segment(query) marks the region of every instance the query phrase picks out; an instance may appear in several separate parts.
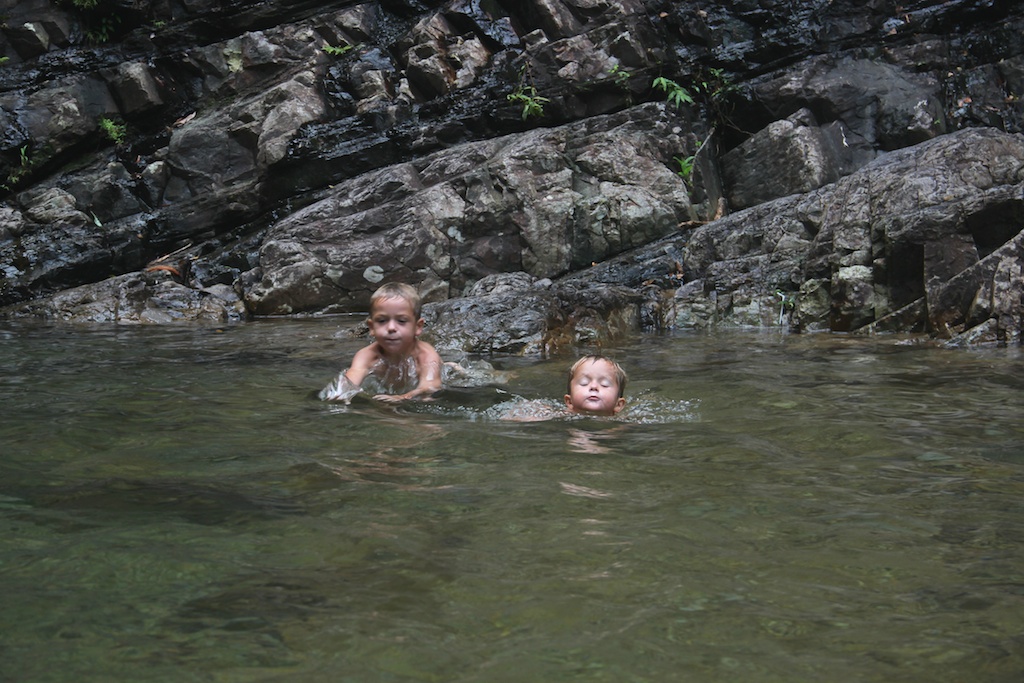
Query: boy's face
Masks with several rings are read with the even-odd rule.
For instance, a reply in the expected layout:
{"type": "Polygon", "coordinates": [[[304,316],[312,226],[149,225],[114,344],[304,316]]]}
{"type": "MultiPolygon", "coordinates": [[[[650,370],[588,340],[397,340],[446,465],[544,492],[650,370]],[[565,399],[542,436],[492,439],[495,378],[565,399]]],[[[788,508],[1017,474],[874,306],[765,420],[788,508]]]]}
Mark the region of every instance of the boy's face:
{"type": "Polygon", "coordinates": [[[570,386],[570,393],[565,396],[566,407],[570,412],[597,415],[615,415],[624,407],[626,399],[619,397],[619,388],[615,370],[611,363],[603,359],[584,363],[577,369],[570,386]]]}
{"type": "Polygon", "coordinates": [[[391,358],[400,359],[409,355],[423,327],[423,319],[417,319],[409,302],[402,297],[380,299],[373,305],[368,322],[368,327],[383,355],[391,358]]]}

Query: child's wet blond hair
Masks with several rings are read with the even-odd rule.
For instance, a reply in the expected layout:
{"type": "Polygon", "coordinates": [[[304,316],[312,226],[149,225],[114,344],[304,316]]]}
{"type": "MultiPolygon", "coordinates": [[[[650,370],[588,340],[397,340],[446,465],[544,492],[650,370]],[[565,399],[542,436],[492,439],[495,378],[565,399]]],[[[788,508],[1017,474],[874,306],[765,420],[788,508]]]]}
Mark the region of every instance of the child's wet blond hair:
{"type": "Polygon", "coordinates": [[[395,282],[391,282],[380,286],[372,295],[370,301],[370,308],[371,314],[377,302],[385,299],[400,298],[406,300],[410,305],[414,313],[414,317],[418,320],[421,316],[421,299],[417,290],[413,287],[405,283],[395,282]]]}

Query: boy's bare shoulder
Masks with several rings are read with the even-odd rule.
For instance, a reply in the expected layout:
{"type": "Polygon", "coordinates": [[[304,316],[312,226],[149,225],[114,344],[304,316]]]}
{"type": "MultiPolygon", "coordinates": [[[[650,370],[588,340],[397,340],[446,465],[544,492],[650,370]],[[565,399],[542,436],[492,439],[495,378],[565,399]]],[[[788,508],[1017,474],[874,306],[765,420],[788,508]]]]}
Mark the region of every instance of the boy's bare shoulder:
{"type": "Polygon", "coordinates": [[[418,362],[440,362],[440,355],[432,345],[423,341],[418,341],[415,355],[418,362]]]}
{"type": "Polygon", "coordinates": [[[358,350],[353,357],[353,362],[371,363],[381,357],[380,349],[376,341],[358,350]]]}

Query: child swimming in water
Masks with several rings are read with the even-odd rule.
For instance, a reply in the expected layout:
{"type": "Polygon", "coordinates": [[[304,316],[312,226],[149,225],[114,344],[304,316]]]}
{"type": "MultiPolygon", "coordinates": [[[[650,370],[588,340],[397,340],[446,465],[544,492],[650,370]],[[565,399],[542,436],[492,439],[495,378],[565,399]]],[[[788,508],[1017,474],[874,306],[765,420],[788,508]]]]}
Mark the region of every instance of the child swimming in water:
{"type": "Polygon", "coordinates": [[[571,367],[568,374],[567,392],[562,403],[551,399],[513,401],[499,406],[498,419],[522,422],[536,422],[578,416],[615,416],[625,407],[626,401],[624,395],[627,377],[625,372],[618,363],[602,355],[591,354],[580,358],[571,367]]]}
{"type": "Polygon", "coordinates": [[[582,357],[570,368],[565,401],[566,408],[570,413],[600,416],[610,416],[618,414],[626,404],[624,393],[628,376],[618,363],[604,356],[593,354],[582,357]]]}
{"type": "Polygon", "coordinates": [[[321,400],[348,400],[359,391],[367,377],[374,377],[385,390],[405,393],[382,393],[374,396],[378,401],[395,402],[429,396],[442,388],[442,360],[433,346],[419,339],[424,325],[419,294],[412,286],[402,283],[389,283],[379,287],[372,296],[367,324],[374,341],[354,355],[350,367],[319,393],[321,400]]]}

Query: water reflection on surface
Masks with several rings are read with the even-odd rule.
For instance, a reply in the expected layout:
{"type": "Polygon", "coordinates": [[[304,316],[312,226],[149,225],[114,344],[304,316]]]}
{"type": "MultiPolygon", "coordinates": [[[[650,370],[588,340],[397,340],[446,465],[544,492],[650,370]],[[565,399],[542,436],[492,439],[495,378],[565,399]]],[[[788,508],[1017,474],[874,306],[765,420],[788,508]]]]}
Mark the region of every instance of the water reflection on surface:
{"type": "Polygon", "coordinates": [[[337,320],[263,322],[221,329],[80,328],[6,324],[0,331],[0,572],[1,679],[23,681],[294,681],[935,681],[1018,681],[1024,667],[1024,428],[1024,363],[1019,350],[949,351],[903,339],[741,333],[647,337],[610,351],[630,372],[629,406],[622,420],[575,419],[526,422],[496,419],[496,406],[559,399],[570,359],[491,358],[502,381],[452,389],[434,403],[395,408],[358,397],[348,407],[319,402],[315,394],[346,364],[361,342],[336,334],[337,320]]]}

